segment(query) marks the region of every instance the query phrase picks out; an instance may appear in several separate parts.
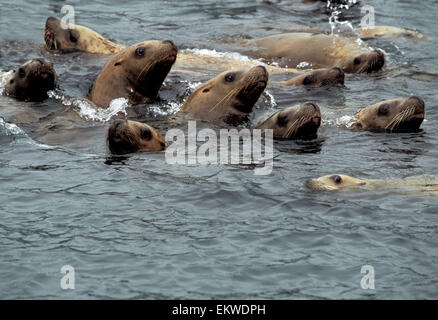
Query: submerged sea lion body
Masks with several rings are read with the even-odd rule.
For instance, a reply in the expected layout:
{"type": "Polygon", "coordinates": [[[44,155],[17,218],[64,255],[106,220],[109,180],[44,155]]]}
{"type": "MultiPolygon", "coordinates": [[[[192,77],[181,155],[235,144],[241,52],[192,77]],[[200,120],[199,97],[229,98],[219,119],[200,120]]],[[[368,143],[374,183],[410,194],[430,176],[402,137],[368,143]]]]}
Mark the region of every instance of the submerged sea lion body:
{"type": "Polygon", "coordinates": [[[305,182],[303,186],[312,191],[335,191],[344,189],[348,190],[352,190],[356,187],[361,187],[371,189],[383,188],[388,189],[401,189],[413,193],[426,193],[434,195],[438,195],[438,177],[436,176],[426,175],[412,176],[405,178],[391,179],[387,180],[367,179],[360,179],[346,175],[340,174],[332,174],[313,179],[311,179],[305,182]]]}
{"type": "Polygon", "coordinates": [[[7,79],[6,84],[3,90],[4,94],[20,99],[32,101],[41,101],[47,98],[47,92],[54,89],[57,85],[57,77],[52,63],[45,59],[39,58],[37,59],[33,59],[23,64],[7,79]]]}
{"type": "Polygon", "coordinates": [[[276,139],[285,139],[304,138],[315,137],[320,126],[321,122],[321,113],[319,108],[316,104],[307,102],[303,104],[283,109],[278,111],[269,117],[269,118],[257,125],[257,129],[273,129],[273,137],[276,139]]]}
{"type": "Polygon", "coordinates": [[[155,99],[164,80],[175,61],[178,49],[172,41],[167,40],[163,41],[153,40],[135,44],[127,48],[115,56],[106,63],[93,85],[89,96],[90,100],[98,106],[103,108],[107,108],[113,99],[122,97],[128,99],[130,104],[148,103],[155,99]]]}
{"type": "Polygon", "coordinates": [[[265,67],[261,66],[257,66],[247,70],[231,70],[222,73],[205,83],[189,96],[180,111],[191,114],[198,118],[205,120],[220,120],[230,124],[236,124],[246,121],[253,107],[266,87],[269,76],[265,67]]]}
{"type": "Polygon", "coordinates": [[[356,28],[355,31],[359,34],[361,39],[365,40],[369,39],[390,38],[401,38],[414,39],[418,40],[428,38],[425,35],[417,31],[408,29],[389,26],[374,26],[376,27],[360,28],[356,28]]]}
{"type": "Polygon", "coordinates": [[[260,57],[278,63],[280,67],[303,68],[326,68],[340,66],[345,73],[357,73],[378,71],[383,67],[385,60],[383,52],[379,50],[373,50],[363,45],[360,45],[350,38],[336,36],[324,34],[319,34],[300,32],[275,35],[256,40],[255,43],[259,48],[256,54],[260,57]]]}

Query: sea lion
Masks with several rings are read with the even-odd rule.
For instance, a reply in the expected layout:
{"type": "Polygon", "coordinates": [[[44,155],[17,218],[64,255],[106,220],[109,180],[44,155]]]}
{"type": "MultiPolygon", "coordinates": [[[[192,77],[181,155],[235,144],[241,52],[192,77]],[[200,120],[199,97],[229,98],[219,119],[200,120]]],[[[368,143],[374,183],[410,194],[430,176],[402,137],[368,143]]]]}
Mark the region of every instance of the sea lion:
{"type": "Polygon", "coordinates": [[[50,17],[46,20],[44,37],[47,49],[50,50],[65,53],[80,51],[91,53],[110,54],[114,54],[119,52],[125,48],[125,47],[110,41],[94,31],[86,27],[79,25],[66,24],[66,28],[63,28],[63,22],[59,19],[54,17],[50,17]]]}
{"type": "Polygon", "coordinates": [[[363,186],[367,184],[368,181],[355,178],[347,175],[339,174],[331,174],[333,175],[328,175],[315,179],[311,179],[307,181],[303,186],[311,190],[318,191],[325,191],[338,190],[342,188],[356,186],[363,186]]]}
{"type": "Polygon", "coordinates": [[[247,70],[242,69],[226,71],[205,83],[201,86],[189,96],[180,110],[185,113],[189,113],[203,120],[219,120],[229,124],[237,124],[248,120],[248,117],[251,112],[253,107],[266,87],[269,76],[265,67],[261,66],[257,66],[247,70]]]}
{"type": "Polygon", "coordinates": [[[368,47],[359,44],[350,38],[324,34],[317,34],[301,32],[290,33],[275,35],[255,40],[255,43],[259,48],[255,54],[262,58],[278,63],[282,67],[288,67],[295,68],[300,67],[304,69],[309,68],[323,68],[339,66],[345,73],[358,73],[378,71],[384,66],[385,60],[384,53],[380,50],[373,50],[368,47]]]}
{"type": "Polygon", "coordinates": [[[412,97],[387,100],[375,104],[361,109],[353,118],[353,122],[351,126],[353,128],[377,131],[398,132],[408,132],[417,131],[424,119],[425,113],[425,104],[423,100],[414,96],[410,96],[412,97]]]}
{"type": "Polygon", "coordinates": [[[56,88],[57,84],[57,76],[52,63],[46,59],[38,58],[26,62],[19,67],[7,80],[3,92],[5,94],[16,98],[34,101],[41,101],[47,99],[47,92],[56,88]]]}
{"type": "Polygon", "coordinates": [[[408,29],[389,26],[373,26],[375,27],[357,28],[356,27],[355,32],[359,34],[361,39],[366,40],[370,39],[383,38],[402,38],[413,39],[418,40],[427,38],[427,36],[417,31],[408,29]]]}
{"type": "Polygon", "coordinates": [[[329,68],[313,70],[297,76],[287,81],[281,83],[282,85],[289,86],[298,86],[302,85],[308,88],[315,88],[335,84],[344,84],[345,75],[342,69],[338,67],[329,68]]]}
{"type": "Polygon", "coordinates": [[[165,78],[169,72],[176,59],[178,48],[172,41],[168,40],[162,41],[152,40],[135,44],[127,48],[108,61],[105,65],[95,81],[89,95],[90,100],[100,107],[107,108],[113,99],[123,97],[129,99],[129,104],[149,103],[155,99],[162,84],[165,78]]]}
{"type": "Polygon", "coordinates": [[[146,151],[160,151],[165,149],[167,145],[161,134],[155,129],[147,124],[135,121],[131,121],[118,119],[112,122],[109,127],[107,137],[107,145],[111,153],[116,154],[123,154],[146,151]]]}
{"type": "Polygon", "coordinates": [[[390,179],[386,180],[372,179],[359,179],[351,176],[340,174],[333,174],[307,180],[302,186],[313,191],[335,191],[345,189],[352,190],[356,187],[361,187],[371,189],[384,188],[385,190],[390,189],[401,189],[410,193],[427,193],[433,195],[438,195],[438,177],[431,175],[420,175],[403,178],[390,179]]]}
{"type": "Polygon", "coordinates": [[[283,139],[306,138],[315,137],[320,126],[321,122],[321,113],[317,104],[307,102],[300,105],[286,108],[275,113],[266,120],[257,125],[257,129],[273,129],[273,137],[276,139],[283,139]]]}

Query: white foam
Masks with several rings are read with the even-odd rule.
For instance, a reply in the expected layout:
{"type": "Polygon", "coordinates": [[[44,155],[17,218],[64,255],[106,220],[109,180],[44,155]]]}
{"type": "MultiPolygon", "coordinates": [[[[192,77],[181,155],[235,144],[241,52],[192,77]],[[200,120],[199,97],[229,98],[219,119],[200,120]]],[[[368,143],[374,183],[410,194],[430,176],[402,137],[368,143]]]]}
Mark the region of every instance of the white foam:
{"type": "Polygon", "coordinates": [[[11,71],[5,72],[0,71],[0,94],[3,90],[3,86],[4,87],[6,83],[10,78],[13,73],[12,69],[11,71]]]}
{"type": "Polygon", "coordinates": [[[120,113],[127,115],[126,109],[131,106],[126,98],[119,98],[113,99],[110,103],[109,107],[105,109],[96,107],[91,101],[84,99],[80,99],[67,97],[60,92],[56,91],[49,91],[48,94],[49,97],[59,100],[65,105],[72,105],[76,110],[79,115],[86,120],[96,121],[103,122],[107,122],[114,116],[120,113]]]}
{"type": "Polygon", "coordinates": [[[298,69],[310,67],[312,66],[312,64],[308,62],[304,61],[302,62],[301,62],[298,64],[296,68],[298,69]]]}
{"type": "Polygon", "coordinates": [[[0,116],[0,134],[3,135],[9,136],[18,135],[25,135],[25,133],[21,128],[16,125],[12,123],[7,122],[2,118],[0,116]]]}
{"type": "Polygon", "coordinates": [[[323,120],[322,123],[324,124],[328,124],[328,125],[341,127],[342,126],[348,128],[352,127],[352,125],[356,122],[355,117],[346,115],[339,118],[337,118],[333,120],[323,120]]]}
{"type": "Polygon", "coordinates": [[[164,106],[160,106],[154,105],[150,107],[150,109],[154,114],[156,116],[164,116],[174,114],[178,112],[182,105],[176,102],[169,102],[168,104],[164,106]]]}
{"type": "Polygon", "coordinates": [[[182,50],[182,52],[189,52],[207,56],[223,58],[229,58],[247,62],[250,61],[254,61],[248,57],[235,52],[219,52],[215,50],[205,49],[184,49],[186,50],[182,50]]]}
{"type": "Polygon", "coordinates": [[[106,109],[98,108],[94,105],[88,101],[79,99],[73,102],[73,105],[79,109],[78,112],[81,117],[87,120],[90,120],[103,122],[107,122],[114,116],[120,113],[127,115],[126,109],[130,106],[126,98],[116,98],[111,101],[109,107],[106,109]]]}
{"type": "Polygon", "coordinates": [[[265,90],[263,95],[266,103],[272,108],[276,107],[277,105],[277,104],[273,95],[267,90],[265,90]]]}

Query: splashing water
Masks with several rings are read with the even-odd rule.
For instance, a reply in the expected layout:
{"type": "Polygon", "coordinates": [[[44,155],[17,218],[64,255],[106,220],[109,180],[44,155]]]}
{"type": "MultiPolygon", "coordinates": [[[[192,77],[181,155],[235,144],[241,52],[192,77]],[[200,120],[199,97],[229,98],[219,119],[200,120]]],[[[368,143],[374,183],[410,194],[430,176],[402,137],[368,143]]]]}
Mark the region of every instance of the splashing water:
{"type": "Polygon", "coordinates": [[[11,71],[5,72],[0,71],[0,94],[2,91],[4,86],[9,79],[10,77],[13,73],[12,69],[11,71]]]}
{"type": "Polygon", "coordinates": [[[65,96],[62,92],[56,91],[49,91],[47,95],[51,98],[61,101],[63,105],[69,105],[73,106],[75,111],[79,114],[79,116],[86,120],[96,121],[101,122],[107,122],[114,116],[120,113],[127,115],[126,109],[131,106],[126,98],[119,98],[113,99],[107,109],[100,108],[94,105],[91,101],[84,99],[72,98],[65,96]]]}
{"type": "Polygon", "coordinates": [[[277,106],[277,104],[274,97],[269,91],[265,90],[263,94],[263,98],[265,103],[269,105],[269,107],[273,108],[277,106]]]}
{"type": "Polygon", "coordinates": [[[181,107],[181,104],[180,104],[176,102],[168,102],[167,104],[163,106],[164,105],[158,106],[160,105],[155,105],[151,106],[150,110],[153,112],[154,116],[162,116],[171,115],[177,113],[181,107]]]}
{"type": "Polygon", "coordinates": [[[25,133],[21,128],[16,125],[12,123],[6,122],[1,116],[0,119],[0,135],[5,136],[21,135],[25,135],[25,133]]]}
{"type": "Polygon", "coordinates": [[[348,0],[344,3],[338,4],[329,0],[328,0],[327,4],[327,8],[331,11],[331,15],[329,18],[329,22],[331,30],[331,35],[338,34],[350,34],[357,35],[351,22],[347,20],[348,21],[339,21],[339,17],[343,10],[349,10],[350,6],[351,6],[357,3],[357,0],[348,0]]]}
{"type": "Polygon", "coordinates": [[[356,121],[354,117],[352,116],[347,116],[347,115],[339,118],[327,120],[328,119],[323,119],[322,122],[323,125],[325,125],[341,127],[351,128],[356,121]]]}
{"type": "Polygon", "coordinates": [[[219,52],[215,50],[205,49],[186,49],[181,52],[186,52],[193,53],[201,55],[216,57],[223,58],[229,58],[247,62],[251,61],[253,60],[248,57],[234,52],[219,52]]]}

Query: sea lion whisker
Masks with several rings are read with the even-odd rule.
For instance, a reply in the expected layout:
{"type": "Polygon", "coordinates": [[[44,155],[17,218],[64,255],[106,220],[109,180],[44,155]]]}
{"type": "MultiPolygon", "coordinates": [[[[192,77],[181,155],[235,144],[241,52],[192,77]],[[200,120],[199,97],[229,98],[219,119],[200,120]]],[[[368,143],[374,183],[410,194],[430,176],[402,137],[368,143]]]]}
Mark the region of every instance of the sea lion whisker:
{"type": "Polygon", "coordinates": [[[219,101],[208,111],[211,112],[217,107],[217,106],[222,105],[229,101],[234,94],[235,93],[241,90],[242,87],[239,87],[232,90],[227,94],[219,101]]]}

